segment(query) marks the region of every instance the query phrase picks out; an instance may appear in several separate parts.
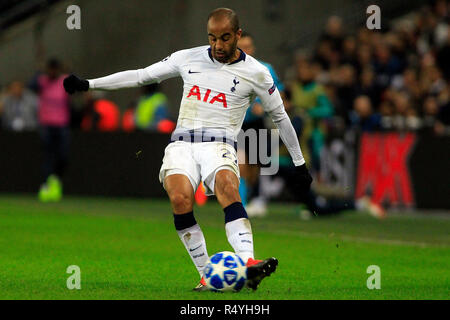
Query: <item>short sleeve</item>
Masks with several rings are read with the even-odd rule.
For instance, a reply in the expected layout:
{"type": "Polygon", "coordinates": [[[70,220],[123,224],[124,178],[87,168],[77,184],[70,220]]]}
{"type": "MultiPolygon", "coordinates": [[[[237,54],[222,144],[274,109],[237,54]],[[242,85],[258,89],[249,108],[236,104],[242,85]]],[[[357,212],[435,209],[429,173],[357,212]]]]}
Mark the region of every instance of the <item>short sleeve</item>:
{"type": "Polygon", "coordinates": [[[269,71],[266,67],[262,66],[261,71],[256,75],[254,87],[254,93],[258,96],[265,111],[269,112],[281,105],[283,102],[277,87],[274,80],[271,75],[269,71]]]}

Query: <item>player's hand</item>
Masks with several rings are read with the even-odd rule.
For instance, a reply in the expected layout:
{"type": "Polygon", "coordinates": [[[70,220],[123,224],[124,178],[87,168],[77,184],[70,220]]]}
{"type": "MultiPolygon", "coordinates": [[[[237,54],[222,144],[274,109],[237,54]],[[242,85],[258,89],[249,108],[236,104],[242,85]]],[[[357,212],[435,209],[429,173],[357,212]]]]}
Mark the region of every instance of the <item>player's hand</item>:
{"type": "Polygon", "coordinates": [[[305,197],[309,193],[311,184],[313,179],[312,178],[306,166],[306,164],[303,164],[303,165],[295,167],[295,180],[296,192],[298,192],[301,198],[305,197]]]}
{"type": "Polygon", "coordinates": [[[88,91],[89,87],[89,81],[82,79],[79,78],[73,74],[70,75],[64,79],[63,84],[65,89],[67,93],[72,94],[78,91],[88,91]]]}

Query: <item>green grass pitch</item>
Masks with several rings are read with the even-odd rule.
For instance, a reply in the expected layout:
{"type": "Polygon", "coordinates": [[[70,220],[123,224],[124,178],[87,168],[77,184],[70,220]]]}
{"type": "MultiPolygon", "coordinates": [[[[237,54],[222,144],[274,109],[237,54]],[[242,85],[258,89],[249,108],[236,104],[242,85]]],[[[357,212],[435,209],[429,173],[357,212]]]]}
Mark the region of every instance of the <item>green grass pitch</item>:
{"type": "MultiPolygon", "coordinates": [[[[337,216],[306,221],[299,219],[294,205],[271,204],[268,217],[252,219],[256,258],[277,257],[280,263],[276,273],[264,280],[256,292],[246,290],[236,293],[191,292],[200,279],[174,229],[170,206],[167,200],[66,197],[61,203],[40,204],[33,195],[1,195],[0,200],[0,299],[159,299],[163,300],[206,299],[286,300],[293,299],[448,299],[450,284],[450,218],[397,215],[380,222],[365,214],[349,211],[337,216]],[[366,285],[367,277],[366,268],[375,264],[381,268],[381,290],[369,290],[366,285]],[[81,268],[81,290],[68,290],[66,268],[75,264],[81,268]]],[[[223,212],[215,201],[210,201],[206,206],[195,209],[197,219],[205,234],[209,254],[231,249],[225,236],[223,212]]]]}

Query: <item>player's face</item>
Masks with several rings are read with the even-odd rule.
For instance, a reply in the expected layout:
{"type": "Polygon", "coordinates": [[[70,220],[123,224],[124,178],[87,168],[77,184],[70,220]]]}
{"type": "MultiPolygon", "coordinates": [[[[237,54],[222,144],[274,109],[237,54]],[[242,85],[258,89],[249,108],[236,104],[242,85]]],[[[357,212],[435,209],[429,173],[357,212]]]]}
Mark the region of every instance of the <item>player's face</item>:
{"type": "Polygon", "coordinates": [[[210,19],[207,27],[209,43],[211,47],[211,52],[214,58],[218,61],[222,63],[226,63],[231,61],[235,59],[237,54],[237,43],[240,38],[242,32],[240,29],[236,32],[234,32],[230,23],[229,20],[225,19],[218,20],[214,19],[210,19]]]}

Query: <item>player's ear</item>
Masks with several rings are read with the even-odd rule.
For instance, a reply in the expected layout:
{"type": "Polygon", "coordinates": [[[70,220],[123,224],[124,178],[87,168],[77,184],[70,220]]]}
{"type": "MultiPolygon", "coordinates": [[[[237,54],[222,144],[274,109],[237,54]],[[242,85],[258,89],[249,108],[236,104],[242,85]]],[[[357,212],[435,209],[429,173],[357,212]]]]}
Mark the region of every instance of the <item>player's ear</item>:
{"type": "Polygon", "coordinates": [[[241,37],[242,33],[242,29],[240,27],[236,33],[236,37],[238,41],[241,37]]]}

